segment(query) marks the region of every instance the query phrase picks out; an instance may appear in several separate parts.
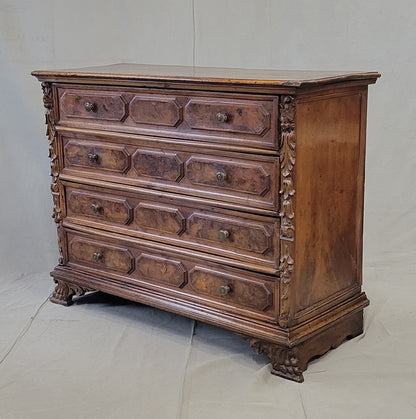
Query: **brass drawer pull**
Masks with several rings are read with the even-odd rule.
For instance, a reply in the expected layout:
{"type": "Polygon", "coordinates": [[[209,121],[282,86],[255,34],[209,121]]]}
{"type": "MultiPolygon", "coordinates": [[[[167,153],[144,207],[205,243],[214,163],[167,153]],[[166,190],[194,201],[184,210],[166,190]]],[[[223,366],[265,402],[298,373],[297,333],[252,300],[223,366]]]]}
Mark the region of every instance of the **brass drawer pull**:
{"type": "Polygon", "coordinates": [[[228,285],[224,285],[219,288],[219,294],[221,297],[225,297],[227,295],[231,293],[231,287],[228,285]]]}
{"type": "Polygon", "coordinates": [[[98,154],[94,153],[90,153],[89,152],[88,157],[89,162],[93,163],[97,163],[99,158],[98,154]]]}
{"type": "Polygon", "coordinates": [[[218,171],[216,174],[216,178],[218,182],[222,182],[226,180],[227,176],[225,172],[223,171],[218,171]]]}
{"type": "Polygon", "coordinates": [[[225,230],[219,230],[218,235],[218,237],[220,241],[225,241],[228,237],[229,239],[230,235],[229,231],[225,230]]]}
{"type": "Polygon", "coordinates": [[[92,202],[91,207],[92,212],[97,214],[98,213],[102,211],[102,207],[100,205],[93,203],[92,202]]]}
{"type": "Polygon", "coordinates": [[[97,252],[95,252],[94,254],[93,252],[92,258],[94,262],[101,262],[103,259],[103,255],[101,253],[97,252]]]}
{"type": "Polygon", "coordinates": [[[224,123],[228,121],[228,119],[229,119],[227,114],[222,112],[218,112],[216,115],[216,118],[218,122],[224,123]]]}
{"type": "Polygon", "coordinates": [[[84,106],[86,111],[89,112],[95,112],[96,110],[96,105],[93,103],[89,102],[85,102],[84,106]]]}

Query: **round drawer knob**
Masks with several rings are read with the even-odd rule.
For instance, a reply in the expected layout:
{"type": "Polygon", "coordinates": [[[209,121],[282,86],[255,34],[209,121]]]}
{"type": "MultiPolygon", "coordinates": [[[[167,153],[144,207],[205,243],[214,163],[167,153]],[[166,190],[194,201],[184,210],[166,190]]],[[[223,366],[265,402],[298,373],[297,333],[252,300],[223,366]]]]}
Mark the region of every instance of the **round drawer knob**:
{"type": "Polygon", "coordinates": [[[227,114],[222,112],[219,112],[216,114],[216,118],[218,122],[224,123],[228,121],[228,116],[227,114]]]}
{"type": "Polygon", "coordinates": [[[93,163],[97,163],[99,158],[98,154],[94,153],[90,153],[89,152],[88,157],[89,162],[93,163]]]}
{"type": "Polygon", "coordinates": [[[218,237],[220,241],[225,241],[228,237],[229,239],[230,235],[229,231],[225,230],[219,230],[218,235],[218,237]]]}
{"type": "Polygon", "coordinates": [[[89,102],[85,102],[84,106],[86,111],[89,112],[95,112],[96,108],[96,105],[93,103],[89,102]]]}
{"type": "Polygon", "coordinates": [[[226,295],[230,294],[231,290],[231,287],[228,285],[224,285],[220,287],[219,291],[219,295],[222,297],[226,296],[226,295]]]}
{"type": "Polygon", "coordinates": [[[103,255],[101,253],[97,252],[95,252],[94,254],[93,252],[92,258],[94,262],[101,262],[103,259],[103,255]]]}
{"type": "Polygon", "coordinates": [[[93,213],[97,213],[101,212],[102,208],[100,205],[93,203],[91,205],[91,209],[93,213]]]}
{"type": "Polygon", "coordinates": [[[226,180],[227,176],[225,172],[223,171],[218,171],[216,174],[216,178],[218,182],[222,182],[226,180]]]}

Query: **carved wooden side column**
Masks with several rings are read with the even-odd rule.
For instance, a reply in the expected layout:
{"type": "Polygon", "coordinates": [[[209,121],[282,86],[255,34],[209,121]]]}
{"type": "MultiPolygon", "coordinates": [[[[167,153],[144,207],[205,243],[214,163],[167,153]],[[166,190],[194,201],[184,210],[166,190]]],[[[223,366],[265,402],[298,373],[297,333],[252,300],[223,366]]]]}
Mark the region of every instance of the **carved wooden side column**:
{"type": "MultiPolygon", "coordinates": [[[[50,173],[51,177],[51,191],[53,199],[53,209],[52,216],[57,226],[59,251],[60,255],[58,261],[59,265],[63,265],[67,263],[66,241],[66,237],[62,222],[65,215],[64,194],[63,188],[59,178],[59,174],[61,169],[59,156],[57,135],[55,127],[56,118],[57,116],[55,112],[52,83],[42,83],[43,99],[47,128],[46,132],[49,142],[49,155],[51,167],[50,173]]],[[[53,302],[67,306],[71,304],[73,295],[82,295],[89,290],[68,282],[54,279],[57,285],[53,294],[50,299],[53,302]]]]}
{"type": "MultiPolygon", "coordinates": [[[[279,326],[283,328],[290,326],[291,316],[291,311],[294,307],[291,283],[294,271],[295,211],[295,178],[296,144],[295,129],[296,105],[294,96],[280,96],[280,139],[279,143],[280,155],[280,214],[281,219],[280,240],[280,259],[279,263],[280,279],[280,308],[278,322],[279,326]]],[[[270,358],[273,368],[272,373],[297,382],[303,382],[302,372],[307,368],[308,356],[297,348],[289,348],[255,338],[246,337],[253,349],[258,353],[263,353],[270,358]]]]}
{"type": "Polygon", "coordinates": [[[280,266],[279,264],[280,276],[280,302],[279,325],[282,327],[288,327],[290,320],[290,309],[295,306],[291,302],[291,284],[295,261],[294,256],[295,224],[295,187],[294,172],[296,156],[295,120],[296,114],[295,99],[291,96],[282,96],[280,103],[280,195],[280,206],[281,228],[280,233],[281,247],[280,266]]]}

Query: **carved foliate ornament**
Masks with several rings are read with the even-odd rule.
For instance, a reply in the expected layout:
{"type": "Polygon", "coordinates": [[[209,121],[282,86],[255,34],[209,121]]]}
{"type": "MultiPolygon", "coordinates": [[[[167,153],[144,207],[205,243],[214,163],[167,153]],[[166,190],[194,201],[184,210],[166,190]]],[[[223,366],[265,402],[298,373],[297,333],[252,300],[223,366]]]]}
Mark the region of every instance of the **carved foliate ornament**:
{"type": "Polygon", "coordinates": [[[279,193],[281,197],[281,209],[279,214],[281,218],[281,238],[294,239],[294,227],[293,223],[294,213],[294,197],[295,193],[293,175],[293,171],[295,163],[295,119],[296,111],[294,98],[291,96],[282,96],[280,106],[280,158],[281,180],[279,193]]]}
{"type": "Polygon", "coordinates": [[[53,293],[50,299],[52,302],[67,306],[72,303],[72,298],[74,295],[81,296],[88,292],[93,291],[93,289],[86,288],[70,282],[54,279],[54,282],[57,284],[53,293]]]}
{"type": "Polygon", "coordinates": [[[294,268],[293,247],[293,243],[295,236],[294,215],[295,217],[295,204],[294,197],[295,193],[294,182],[295,152],[296,147],[295,128],[296,109],[294,96],[282,96],[280,103],[280,165],[281,173],[280,188],[279,192],[280,196],[280,205],[281,229],[280,233],[281,243],[281,255],[279,267],[280,275],[280,304],[279,325],[282,327],[287,327],[289,323],[290,308],[291,304],[289,299],[290,285],[294,268]]]}
{"type": "Polygon", "coordinates": [[[59,164],[57,142],[57,136],[55,128],[55,112],[53,104],[53,95],[51,83],[47,83],[43,82],[41,85],[43,93],[43,101],[45,109],[46,124],[47,126],[46,134],[48,138],[49,144],[50,172],[51,178],[51,189],[53,200],[53,208],[52,217],[58,225],[58,236],[60,255],[59,264],[63,264],[64,262],[62,239],[62,234],[60,234],[59,230],[63,217],[62,207],[61,202],[63,202],[63,190],[58,178],[60,169],[59,164]]]}
{"type": "Polygon", "coordinates": [[[244,337],[256,353],[266,355],[270,360],[272,364],[272,374],[278,375],[287,379],[298,382],[304,382],[303,373],[307,367],[307,362],[299,358],[296,352],[296,349],[291,349],[277,346],[276,344],[261,340],[262,339],[244,337]]]}

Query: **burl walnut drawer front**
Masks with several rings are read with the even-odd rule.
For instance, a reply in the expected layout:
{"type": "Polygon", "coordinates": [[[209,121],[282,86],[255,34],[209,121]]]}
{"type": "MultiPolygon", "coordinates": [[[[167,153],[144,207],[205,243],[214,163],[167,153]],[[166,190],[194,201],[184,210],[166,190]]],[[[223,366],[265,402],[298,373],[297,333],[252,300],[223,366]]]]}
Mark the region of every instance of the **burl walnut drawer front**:
{"type": "Polygon", "coordinates": [[[270,273],[276,273],[278,268],[277,263],[279,256],[278,234],[279,228],[279,220],[253,215],[245,215],[241,213],[228,211],[224,214],[220,211],[202,207],[195,208],[179,202],[172,202],[164,200],[154,201],[146,195],[116,193],[106,189],[96,188],[91,190],[79,184],[77,187],[66,186],[65,191],[67,206],[67,219],[73,223],[85,225],[93,225],[99,228],[117,232],[159,241],[225,256],[244,261],[248,260],[264,264],[263,268],[270,273]]]}
{"type": "Polygon", "coordinates": [[[141,186],[158,190],[163,190],[216,199],[220,205],[222,201],[253,207],[277,210],[278,198],[278,182],[279,172],[278,159],[273,157],[221,152],[221,156],[213,150],[208,154],[189,151],[182,147],[169,146],[165,149],[123,145],[101,141],[95,141],[62,137],[64,158],[64,173],[96,179],[105,179],[119,183],[141,186]]]}
{"type": "Polygon", "coordinates": [[[242,313],[246,311],[256,313],[260,317],[272,317],[275,312],[275,299],[276,279],[257,274],[213,264],[166,252],[156,252],[141,245],[114,243],[112,239],[97,239],[84,234],[71,231],[67,231],[68,249],[68,265],[77,269],[94,271],[104,282],[108,277],[138,286],[163,290],[163,294],[181,295],[181,298],[190,299],[228,311],[240,310],[242,313]]]}
{"type": "Polygon", "coordinates": [[[123,89],[117,88],[65,86],[58,88],[60,123],[67,125],[97,125],[101,129],[150,134],[164,136],[194,139],[205,141],[266,147],[270,149],[276,149],[277,133],[278,107],[277,97],[245,94],[216,94],[207,92],[196,95],[192,92],[180,91],[137,89],[127,88],[123,89]]]}

